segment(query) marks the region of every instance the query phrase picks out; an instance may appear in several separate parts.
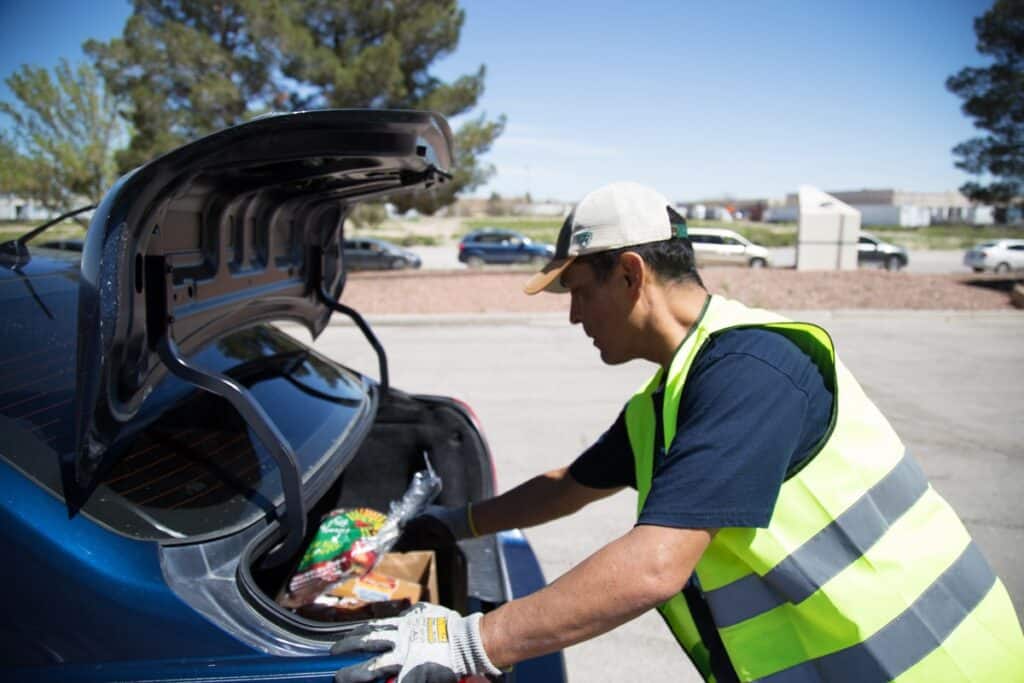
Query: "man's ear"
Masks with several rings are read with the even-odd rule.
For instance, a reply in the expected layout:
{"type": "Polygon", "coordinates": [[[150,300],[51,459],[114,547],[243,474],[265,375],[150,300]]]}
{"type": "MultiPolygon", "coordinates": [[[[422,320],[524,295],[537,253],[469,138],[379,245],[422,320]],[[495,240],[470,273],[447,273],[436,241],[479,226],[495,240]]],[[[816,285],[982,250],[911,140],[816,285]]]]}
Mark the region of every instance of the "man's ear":
{"type": "Polygon", "coordinates": [[[626,284],[630,290],[638,293],[644,282],[646,275],[647,277],[646,265],[642,258],[634,252],[627,251],[620,255],[619,261],[626,284]]]}

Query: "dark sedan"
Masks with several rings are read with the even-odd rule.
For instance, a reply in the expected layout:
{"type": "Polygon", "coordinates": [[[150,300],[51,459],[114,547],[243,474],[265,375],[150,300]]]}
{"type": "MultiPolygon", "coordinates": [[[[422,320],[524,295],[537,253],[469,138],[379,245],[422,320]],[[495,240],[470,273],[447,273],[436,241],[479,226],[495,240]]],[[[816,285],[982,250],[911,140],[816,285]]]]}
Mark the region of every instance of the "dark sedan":
{"type": "Polygon", "coordinates": [[[903,247],[886,242],[869,233],[862,231],[858,241],[858,266],[872,266],[884,268],[891,271],[897,271],[907,266],[909,260],[907,250],[903,247]]]}
{"type": "Polygon", "coordinates": [[[377,239],[353,239],[344,241],[343,246],[344,259],[348,270],[394,270],[410,268],[419,268],[422,264],[420,257],[413,252],[383,240],[377,239]]]}

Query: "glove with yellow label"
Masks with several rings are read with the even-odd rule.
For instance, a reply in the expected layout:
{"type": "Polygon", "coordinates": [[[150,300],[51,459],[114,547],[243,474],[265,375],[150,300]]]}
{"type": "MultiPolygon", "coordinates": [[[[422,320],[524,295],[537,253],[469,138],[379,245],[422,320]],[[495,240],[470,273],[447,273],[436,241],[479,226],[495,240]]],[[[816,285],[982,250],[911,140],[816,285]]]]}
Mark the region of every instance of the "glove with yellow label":
{"type": "Polygon", "coordinates": [[[376,652],[381,654],[364,662],[339,670],[335,675],[335,683],[365,683],[397,674],[397,683],[455,683],[464,677],[478,674],[496,676],[502,673],[489,661],[482,644],[479,624],[482,614],[478,612],[464,618],[456,612],[437,605],[419,603],[395,618],[371,621],[350,631],[332,647],[331,653],[376,652]]]}

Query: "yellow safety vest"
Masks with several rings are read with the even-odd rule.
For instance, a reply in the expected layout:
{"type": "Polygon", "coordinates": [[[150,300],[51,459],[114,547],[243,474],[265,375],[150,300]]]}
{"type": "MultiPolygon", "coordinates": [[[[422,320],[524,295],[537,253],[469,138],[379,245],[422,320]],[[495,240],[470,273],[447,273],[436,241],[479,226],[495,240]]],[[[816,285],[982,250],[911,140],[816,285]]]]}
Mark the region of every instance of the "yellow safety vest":
{"type": "Polygon", "coordinates": [[[635,462],[639,513],[650,489],[654,464],[656,424],[652,394],[664,384],[662,421],[665,452],[675,436],[680,398],[692,363],[711,336],[730,328],[755,326],[783,334],[813,359],[834,395],[831,425],[813,457],[783,483],[768,528],[723,528],[718,531],[695,568],[695,581],[659,609],[678,640],[705,679],[784,682],[839,681],[1024,681],[1024,636],[1008,595],[951,507],[932,487],[886,420],[837,358],[829,334],[815,325],[799,323],[716,296],[709,299],[700,318],[677,351],[666,376],[661,370],[626,405],[626,423],[635,462]]]}

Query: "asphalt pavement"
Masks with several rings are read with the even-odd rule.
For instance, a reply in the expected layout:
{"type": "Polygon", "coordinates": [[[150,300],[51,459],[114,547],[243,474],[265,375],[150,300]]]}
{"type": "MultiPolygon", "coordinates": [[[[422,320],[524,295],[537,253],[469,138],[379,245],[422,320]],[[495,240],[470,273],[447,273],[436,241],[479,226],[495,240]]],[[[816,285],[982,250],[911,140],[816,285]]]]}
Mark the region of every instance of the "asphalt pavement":
{"type": "MultiPolygon", "coordinates": [[[[787,313],[790,317],[820,323],[833,334],[839,355],[897,429],[909,449],[922,464],[934,487],[953,504],[1011,593],[1019,616],[1024,612],[1024,500],[1020,493],[1024,464],[1020,425],[1024,388],[1011,368],[1024,366],[1024,315],[1018,312],[808,311],[787,313]]],[[[563,316],[386,316],[370,319],[389,355],[392,384],[406,391],[452,395],[465,400],[478,413],[495,458],[500,490],[506,490],[539,472],[568,463],[612,422],[630,394],[654,369],[643,361],[607,368],[582,332],[569,326],[563,316]]],[[[658,616],[649,613],[607,634],[566,650],[567,667],[572,681],[700,681],[658,616]]],[[[628,531],[635,516],[635,493],[624,492],[588,507],[570,518],[526,531],[549,580],[555,579],[609,541],[628,531]]],[[[377,365],[373,353],[350,323],[331,324],[314,346],[327,355],[376,377],[377,365]]]]}

